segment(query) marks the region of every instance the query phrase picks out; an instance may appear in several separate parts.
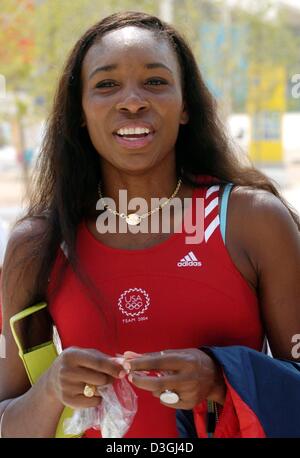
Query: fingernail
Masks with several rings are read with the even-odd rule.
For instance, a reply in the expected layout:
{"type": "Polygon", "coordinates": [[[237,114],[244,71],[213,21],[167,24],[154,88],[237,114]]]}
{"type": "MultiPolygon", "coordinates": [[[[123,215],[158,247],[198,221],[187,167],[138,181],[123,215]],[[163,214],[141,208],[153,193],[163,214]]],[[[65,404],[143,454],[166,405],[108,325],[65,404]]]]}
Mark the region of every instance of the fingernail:
{"type": "Polygon", "coordinates": [[[131,374],[128,375],[128,379],[132,384],[132,381],[133,375],[131,374]]]}
{"type": "Polygon", "coordinates": [[[123,378],[126,376],[127,372],[125,370],[121,370],[118,376],[118,378],[122,379],[123,378]]]}
{"type": "Polygon", "coordinates": [[[142,356],[143,355],[135,352],[129,351],[125,351],[124,353],[124,357],[127,358],[131,358],[131,359],[142,356]]]}
{"type": "Polygon", "coordinates": [[[131,370],[131,366],[129,362],[125,362],[123,363],[123,367],[126,371],[130,371],[131,370]]]}

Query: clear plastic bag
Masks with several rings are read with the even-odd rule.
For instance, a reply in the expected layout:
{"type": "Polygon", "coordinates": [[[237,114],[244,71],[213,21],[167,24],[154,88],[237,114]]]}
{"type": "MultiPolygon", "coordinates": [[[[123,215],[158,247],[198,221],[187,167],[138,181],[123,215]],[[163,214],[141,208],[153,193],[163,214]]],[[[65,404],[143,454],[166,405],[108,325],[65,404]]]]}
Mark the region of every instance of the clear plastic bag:
{"type": "Polygon", "coordinates": [[[102,400],[99,406],[91,408],[75,410],[72,417],[64,421],[64,430],[66,434],[72,434],[79,435],[91,428],[100,430],[102,438],[120,438],[124,436],[130,427],[137,411],[137,396],[126,378],[116,380],[114,384],[105,385],[97,388],[98,393],[102,396],[102,400]]]}

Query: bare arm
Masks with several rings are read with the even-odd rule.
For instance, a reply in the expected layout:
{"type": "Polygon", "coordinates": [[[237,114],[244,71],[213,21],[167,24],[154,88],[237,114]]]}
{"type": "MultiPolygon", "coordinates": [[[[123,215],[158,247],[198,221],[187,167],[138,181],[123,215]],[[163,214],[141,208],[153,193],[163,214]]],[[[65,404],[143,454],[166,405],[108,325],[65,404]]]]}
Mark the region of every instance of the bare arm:
{"type": "MultiPolygon", "coordinates": [[[[20,268],[16,267],[19,259],[26,255],[26,249],[23,245],[24,237],[29,230],[39,230],[43,228],[25,224],[14,230],[8,245],[2,273],[2,301],[3,314],[2,333],[5,339],[6,351],[6,357],[0,359],[0,402],[0,417],[6,407],[2,428],[2,437],[53,437],[57,423],[64,406],[55,398],[49,389],[46,373],[34,387],[30,388],[30,384],[22,362],[20,358],[10,329],[9,318],[31,304],[35,278],[36,278],[38,266],[27,266],[26,275],[20,277],[20,268]],[[14,402],[7,402],[12,398],[14,402]]],[[[48,337],[49,329],[44,329],[45,341],[48,337]]],[[[43,329],[40,337],[43,338],[43,329]]]]}
{"type": "MultiPolygon", "coordinates": [[[[295,337],[300,335],[300,233],[289,212],[279,199],[267,191],[238,188],[233,190],[229,205],[231,206],[231,227],[235,232],[235,241],[246,253],[252,265],[256,277],[257,291],[263,325],[273,357],[300,362],[300,354],[293,351],[297,341],[295,337]]],[[[214,380],[213,389],[209,398],[219,403],[224,404],[226,392],[225,385],[221,372],[211,370],[214,380]]]]}
{"type": "MultiPolygon", "coordinates": [[[[300,354],[294,351],[299,338],[300,332],[300,233],[288,210],[277,197],[266,191],[237,188],[233,190],[229,205],[231,206],[231,229],[235,231],[235,241],[246,253],[253,267],[256,278],[257,290],[263,326],[268,340],[273,357],[283,359],[300,362],[300,354]]],[[[226,391],[224,381],[220,371],[214,375],[214,388],[209,399],[224,405],[226,391]]]]}
{"type": "MultiPolygon", "coordinates": [[[[64,350],[33,387],[31,387],[21,360],[18,355],[9,324],[9,318],[32,303],[35,280],[40,266],[36,265],[26,265],[25,274],[20,276],[19,260],[23,258],[29,248],[28,244],[24,244],[25,231],[44,230],[36,225],[28,225],[15,231],[9,242],[3,269],[3,333],[6,340],[6,358],[0,361],[0,402],[0,417],[5,408],[2,426],[2,437],[54,437],[57,424],[65,405],[75,409],[94,407],[98,406],[101,401],[100,395],[88,398],[83,395],[83,391],[86,384],[102,386],[113,382],[115,378],[125,376],[119,361],[94,349],[86,349],[71,347],[64,350]],[[14,400],[8,404],[9,399],[14,400]]],[[[39,320],[38,326],[33,326],[31,332],[38,333],[38,337],[42,342],[49,340],[49,320],[39,320]]]]}
{"type": "Polygon", "coordinates": [[[262,319],[273,357],[293,360],[292,348],[294,344],[292,340],[293,336],[300,333],[300,233],[285,206],[273,195],[265,191],[241,190],[232,195],[239,214],[238,228],[241,242],[256,273],[257,279],[257,289],[262,319]]]}

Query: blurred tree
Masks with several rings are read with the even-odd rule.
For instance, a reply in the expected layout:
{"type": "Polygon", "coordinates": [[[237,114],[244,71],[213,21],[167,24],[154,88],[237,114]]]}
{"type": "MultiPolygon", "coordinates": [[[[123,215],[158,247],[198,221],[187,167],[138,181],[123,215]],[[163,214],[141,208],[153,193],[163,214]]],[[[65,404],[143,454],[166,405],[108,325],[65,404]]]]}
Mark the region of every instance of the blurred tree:
{"type": "Polygon", "coordinates": [[[4,76],[6,84],[6,90],[10,92],[13,96],[10,103],[15,105],[12,107],[7,107],[7,111],[4,111],[6,120],[10,119],[14,127],[15,136],[14,141],[17,148],[17,153],[22,166],[26,190],[28,183],[28,177],[26,165],[23,157],[26,146],[24,140],[24,128],[30,109],[30,99],[24,95],[32,90],[32,84],[30,79],[34,66],[34,56],[35,48],[32,34],[34,3],[32,0],[1,0],[0,23],[0,73],[4,76]]]}
{"type": "Polygon", "coordinates": [[[31,73],[34,56],[34,44],[32,35],[33,17],[32,13],[34,8],[32,0],[1,0],[0,21],[0,73],[5,76],[7,85],[9,89],[14,89],[24,85],[22,84],[31,73]]]}
{"type": "MultiPolygon", "coordinates": [[[[102,18],[114,12],[128,10],[137,10],[159,15],[162,0],[112,0],[108,1],[96,0],[1,0],[0,25],[0,72],[6,76],[8,89],[17,93],[25,91],[33,98],[29,106],[39,118],[44,118],[49,110],[58,78],[67,54],[82,33],[91,25],[102,18]]],[[[209,65],[208,73],[217,77],[222,95],[221,100],[227,107],[227,113],[237,108],[245,110],[245,105],[241,104],[237,107],[233,91],[246,78],[232,43],[231,27],[238,24],[244,26],[247,31],[243,38],[246,58],[249,64],[269,61],[271,65],[281,63],[292,67],[300,59],[295,54],[299,49],[283,13],[273,20],[268,19],[269,4],[268,0],[260,0],[259,10],[250,12],[238,7],[230,10],[224,0],[172,0],[173,22],[188,40],[191,45],[201,67],[209,65]],[[204,61],[201,50],[200,25],[208,22],[212,22],[225,29],[225,38],[222,48],[222,59],[211,63],[204,61]]]]}
{"type": "Polygon", "coordinates": [[[67,54],[84,31],[90,26],[104,17],[114,12],[127,9],[156,13],[157,5],[149,0],[112,0],[108,2],[97,0],[1,0],[0,23],[0,74],[4,75],[8,92],[14,97],[14,109],[7,110],[4,115],[7,121],[10,117],[13,127],[14,137],[13,141],[18,151],[18,156],[22,165],[25,187],[28,188],[28,163],[26,159],[25,129],[32,121],[46,118],[51,105],[58,78],[67,54]]]}
{"type": "Polygon", "coordinates": [[[107,2],[99,0],[1,0],[0,25],[0,73],[6,77],[8,91],[25,91],[35,98],[35,110],[42,117],[48,111],[62,66],[69,51],[84,31],[90,26],[104,17],[117,11],[134,10],[157,14],[159,3],[148,0],[115,0],[107,2]]]}
{"type": "Polygon", "coordinates": [[[35,95],[43,98],[44,104],[40,104],[40,108],[45,112],[49,109],[58,78],[64,62],[68,53],[75,43],[88,27],[110,14],[119,11],[133,10],[151,13],[156,13],[157,6],[154,1],[146,0],[112,0],[108,3],[101,0],[68,0],[63,2],[63,8],[61,0],[41,0],[36,4],[35,17],[36,66],[33,76],[35,83],[35,95]]]}

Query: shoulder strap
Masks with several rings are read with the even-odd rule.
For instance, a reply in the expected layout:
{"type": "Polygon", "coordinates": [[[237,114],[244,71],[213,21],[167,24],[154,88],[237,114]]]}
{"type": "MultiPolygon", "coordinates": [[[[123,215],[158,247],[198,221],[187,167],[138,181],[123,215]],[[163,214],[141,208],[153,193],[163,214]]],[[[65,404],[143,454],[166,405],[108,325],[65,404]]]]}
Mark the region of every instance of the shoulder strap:
{"type": "Polygon", "coordinates": [[[223,240],[224,244],[225,244],[226,238],[226,230],[227,210],[229,197],[233,186],[233,183],[229,183],[225,185],[222,197],[220,211],[220,227],[223,240]]]}
{"type": "Polygon", "coordinates": [[[23,347],[16,331],[15,327],[16,323],[25,318],[47,307],[47,303],[40,303],[33,306],[27,308],[16,314],[10,318],[10,325],[13,336],[19,351],[19,354],[21,358],[26,351],[23,347]]]}
{"type": "MultiPolygon", "coordinates": [[[[34,385],[40,377],[51,365],[57,357],[57,351],[53,341],[43,343],[33,348],[27,349],[24,348],[20,340],[15,327],[16,323],[25,318],[47,307],[47,303],[43,302],[23,310],[10,318],[10,325],[12,332],[14,338],[19,351],[19,355],[22,361],[31,384],[34,385]]],[[[67,418],[72,417],[74,411],[68,407],[65,407],[59,420],[56,431],[56,438],[77,437],[81,437],[74,435],[68,435],[64,433],[64,420],[67,418]]]]}

